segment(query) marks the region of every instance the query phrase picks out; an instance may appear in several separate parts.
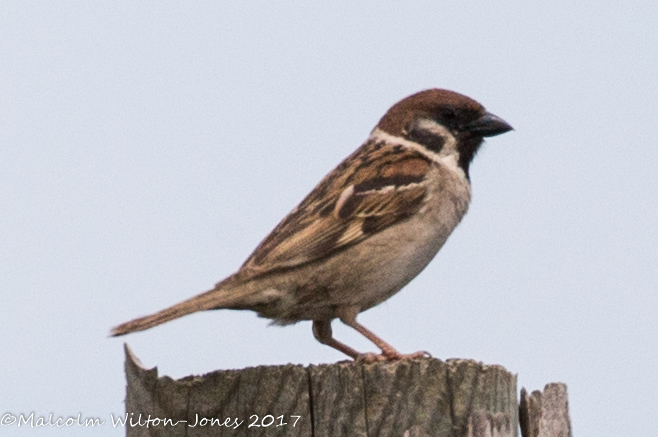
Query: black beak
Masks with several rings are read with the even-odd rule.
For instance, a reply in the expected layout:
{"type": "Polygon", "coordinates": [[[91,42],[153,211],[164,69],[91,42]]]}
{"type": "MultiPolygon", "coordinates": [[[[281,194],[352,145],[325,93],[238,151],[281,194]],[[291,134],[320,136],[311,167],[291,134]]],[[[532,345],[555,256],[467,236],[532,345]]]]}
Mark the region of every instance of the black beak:
{"type": "Polygon", "coordinates": [[[505,133],[513,129],[512,126],[500,118],[488,112],[487,113],[475,121],[468,124],[464,127],[465,130],[481,137],[490,137],[505,133]]]}

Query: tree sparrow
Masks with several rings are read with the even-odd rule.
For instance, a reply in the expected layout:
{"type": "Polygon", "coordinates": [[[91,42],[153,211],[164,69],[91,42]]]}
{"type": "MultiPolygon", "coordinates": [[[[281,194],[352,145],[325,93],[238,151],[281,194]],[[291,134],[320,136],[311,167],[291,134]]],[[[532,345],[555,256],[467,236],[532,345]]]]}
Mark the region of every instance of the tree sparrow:
{"type": "Polygon", "coordinates": [[[315,339],[356,359],[360,357],[369,361],[423,356],[422,352],[403,355],[355,320],[358,314],[390,298],[422,271],[440,249],[467,211],[471,196],[469,166],[484,138],[508,132],[513,128],[470,98],[448,90],[430,89],[407,97],[391,107],[371,133],[366,142],[325,177],[315,188],[263,241],[237,272],[217,284],[213,289],[159,312],[119,325],[112,330],[113,337],[146,329],[197,311],[219,309],[252,310],[280,325],[292,324],[302,320],[312,320],[315,339]],[[381,354],[362,354],[332,337],[331,323],[336,318],[360,332],[381,350],[381,354]]]}

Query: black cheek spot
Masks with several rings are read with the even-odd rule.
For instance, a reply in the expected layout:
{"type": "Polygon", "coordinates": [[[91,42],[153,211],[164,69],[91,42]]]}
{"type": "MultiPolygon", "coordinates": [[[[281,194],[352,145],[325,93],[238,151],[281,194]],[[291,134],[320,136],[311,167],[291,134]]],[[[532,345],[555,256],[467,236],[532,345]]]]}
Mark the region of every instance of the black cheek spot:
{"type": "Polygon", "coordinates": [[[414,127],[407,135],[407,139],[414,142],[418,143],[424,146],[428,149],[436,153],[439,153],[443,147],[446,140],[441,136],[427,130],[422,129],[418,127],[414,127]]]}

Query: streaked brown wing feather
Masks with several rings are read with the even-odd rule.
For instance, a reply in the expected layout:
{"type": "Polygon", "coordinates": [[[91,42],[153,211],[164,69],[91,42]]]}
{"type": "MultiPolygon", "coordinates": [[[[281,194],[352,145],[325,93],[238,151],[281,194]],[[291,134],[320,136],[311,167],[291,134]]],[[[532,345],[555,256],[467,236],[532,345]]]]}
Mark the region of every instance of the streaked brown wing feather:
{"type": "Polygon", "coordinates": [[[250,276],[257,276],[276,270],[294,267],[323,258],[335,252],[346,248],[408,217],[417,211],[425,195],[424,179],[431,166],[429,160],[417,152],[381,143],[367,142],[324,178],[316,187],[270,234],[257,248],[242,267],[241,273],[250,276]],[[339,203],[340,195],[351,186],[352,192],[346,193],[339,203]],[[370,165],[375,160],[379,165],[370,165]]]}

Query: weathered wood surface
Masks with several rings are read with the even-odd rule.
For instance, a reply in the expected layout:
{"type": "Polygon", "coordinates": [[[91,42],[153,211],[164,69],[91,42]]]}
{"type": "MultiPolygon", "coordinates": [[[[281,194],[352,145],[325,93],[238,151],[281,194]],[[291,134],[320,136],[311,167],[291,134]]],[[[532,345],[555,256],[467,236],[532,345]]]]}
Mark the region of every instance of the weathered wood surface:
{"type": "Polygon", "coordinates": [[[567,388],[565,384],[559,383],[552,383],[546,385],[543,392],[536,390],[529,395],[525,389],[521,390],[520,411],[520,424],[523,437],[572,437],[570,420],[568,410],[568,405],[567,388]]]}
{"type": "Polygon", "coordinates": [[[401,437],[508,437],[517,436],[519,413],[516,392],[516,376],[500,366],[489,366],[470,360],[440,360],[429,358],[388,363],[365,364],[350,362],[305,367],[297,365],[263,366],[238,370],[217,371],[201,376],[190,376],[176,381],[166,376],[158,377],[157,368],[146,370],[126,346],[126,368],[127,382],[126,411],[136,424],[141,413],[141,425],[126,426],[127,436],[212,436],[401,437]],[[160,422],[144,425],[149,417],[160,422]]]}

